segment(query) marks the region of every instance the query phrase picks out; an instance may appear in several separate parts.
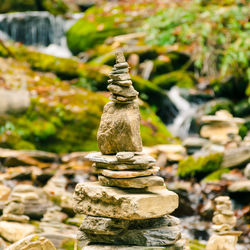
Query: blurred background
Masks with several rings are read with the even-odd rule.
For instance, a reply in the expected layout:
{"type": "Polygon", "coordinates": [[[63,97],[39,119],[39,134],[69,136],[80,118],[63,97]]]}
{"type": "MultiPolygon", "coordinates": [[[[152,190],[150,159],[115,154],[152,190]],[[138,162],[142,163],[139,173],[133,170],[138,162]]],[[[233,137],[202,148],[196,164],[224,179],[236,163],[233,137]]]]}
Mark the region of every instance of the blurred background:
{"type": "MultiPolygon", "coordinates": [[[[24,213],[32,220],[25,226],[40,232],[48,232],[58,249],[73,249],[76,229],[82,219],[73,213],[71,200],[74,187],[79,181],[96,180],[96,175],[91,170],[91,164],[84,157],[89,151],[97,151],[96,135],[104,105],[108,102],[109,94],[106,89],[108,76],[115,62],[114,50],[122,47],[130,67],[130,72],[135,89],[140,92],[139,97],[141,117],[141,134],[146,151],[156,158],[161,169],[160,175],[165,178],[167,187],[179,194],[181,206],[173,213],[182,219],[183,235],[191,249],[204,249],[209,236],[213,209],[212,199],[219,195],[231,195],[238,220],[236,229],[244,232],[239,240],[238,249],[250,249],[250,164],[250,71],[249,67],[250,47],[249,0],[118,0],[114,1],[94,0],[0,0],[0,215],[11,194],[18,192],[18,186],[24,185],[32,193],[39,194],[32,204],[24,199],[24,213]],[[55,228],[50,222],[55,217],[60,218],[55,228]],[[46,209],[56,205],[57,209],[51,212],[46,209]],[[55,232],[61,235],[61,240],[55,239],[55,232]],[[46,213],[58,214],[47,219],[46,213]]],[[[0,248],[24,237],[23,233],[16,238],[0,223],[0,248]]]]}

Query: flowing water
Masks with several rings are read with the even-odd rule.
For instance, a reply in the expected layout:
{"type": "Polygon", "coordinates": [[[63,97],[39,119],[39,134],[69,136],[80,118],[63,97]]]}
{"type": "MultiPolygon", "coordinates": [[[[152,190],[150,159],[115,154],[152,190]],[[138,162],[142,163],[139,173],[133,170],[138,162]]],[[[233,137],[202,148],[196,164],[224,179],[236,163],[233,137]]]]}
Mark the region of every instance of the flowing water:
{"type": "Polygon", "coordinates": [[[69,19],[65,19],[61,16],[56,16],[52,15],[48,12],[29,11],[27,12],[18,12],[14,13],[0,14],[0,38],[4,40],[9,39],[16,41],[21,42],[26,45],[32,45],[37,47],[42,52],[62,57],[68,57],[72,56],[72,55],[67,46],[66,38],[65,33],[83,14],[72,15],[69,19]]]}
{"type": "Polygon", "coordinates": [[[177,136],[181,138],[182,139],[186,138],[189,134],[190,129],[192,120],[194,118],[199,105],[197,104],[191,103],[182,97],[181,93],[181,89],[176,86],[173,86],[168,93],[167,92],[169,98],[176,107],[178,110],[178,112],[172,124],[168,125],[168,128],[171,133],[175,136],[177,136]]]}

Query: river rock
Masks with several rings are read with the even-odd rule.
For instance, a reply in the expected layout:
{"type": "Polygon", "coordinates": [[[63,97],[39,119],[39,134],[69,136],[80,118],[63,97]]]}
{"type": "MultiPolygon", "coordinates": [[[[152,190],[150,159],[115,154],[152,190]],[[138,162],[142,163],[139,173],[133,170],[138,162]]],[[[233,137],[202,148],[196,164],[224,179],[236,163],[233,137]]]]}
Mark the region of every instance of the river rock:
{"type": "Polygon", "coordinates": [[[136,92],[133,86],[132,85],[128,87],[122,87],[118,85],[113,84],[109,84],[111,85],[108,85],[108,90],[114,94],[117,95],[130,98],[131,97],[136,97],[138,94],[137,90],[136,92]]]}
{"type": "Polygon", "coordinates": [[[212,235],[207,244],[206,249],[207,250],[235,250],[236,248],[237,241],[238,237],[233,235],[219,235],[213,234],[215,235],[212,235]]]}
{"type": "Polygon", "coordinates": [[[103,154],[114,154],[119,152],[128,151],[142,151],[142,143],[140,133],[140,116],[139,111],[138,104],[133,103],[129,104],[121,104],[110,102],[105,105],[103,113],[101,119],[101,121],[97,136],[98,146],[100,150],[103,154]]]}
{"type": "Polygon", "coordinates": [[[98,163],[94,163],[93,166],[95,168],[105,169],[116,170],[141,170],[148,169],[154,166],[154,163],[144,164],[145,165],[131,164],[126,164],[128,163],[122,164],[124,163],[116,164],[112,164],[98,163]]]}
{"type": "Polygon", "coordinates": [[[8,247],[6,250],[45,250],[56,250],[56,249],[52,242],[49,240],[43,237],[41,237],[38,235],[30,235],[22,239],[8,247]]]}
{"type": "Polygon", "coordinates": [[[33,225],[20,223],[3,221],[0,221],[0,236],[2,236],[2,237],[10,242],[15,242],[22,239],[28,235],[33,233],[35,232],[35,228],[33,225]]]}
{"type": "Polygon", "coordinates": [[[23,89],[24,90],[8,90],[0,88],[0,114],[15,113],[19,113],[24,111],[29,107],[30,103],[30,96],[28,91],[23,89]]]}
{"type": "Polygon", "coordinates": [[[250,180],[240,180],[242,181],[238,181],[233,183],[228,187],[228,191],[233,193],[236,192],[250,192],[250,180]]]}
{"type": "Polygon", "coordinates": [[[102,171],[102,175],[106,176],[104,177],[117,178],[131,178],[144,176],[148,176],[154,174],[155,174],[159,171],[159,167],[155,167],[148,169],[144,170],[130,171],[118,171],[108,170],[106,169],[102,171]]]}
{"type": "Polygon", "coordinates": [[[158,176],[149,176],[133,178],[121,179],[105,177],[100,175],[99,177],[98,175],[98,180],[102,185],[107,186],[112,186],[124,188],[144,188],[152,186],[164,186],[164,179],[158,176]]]}
{"type": "MultiPolygon", "coordinates": [[[[118,161],[117,157],[112,155],[103,155],[99,152],[94,152],[96,153],[91,153],[86,156],[86,160],[87,159],[93,162],[100,163],[115,165],[117,164],[121,164],[121,161],[118,161]]],[[[135,156],[127,161],[122,162],[122,164],[128,164],[133,165],[137,167],[137,165],[144,166],[148,166],[148,164],[155,163],[156,161],[154,158],[148,155],[144,155],[142,152],[141,154],[135,153],[135,156]]]]}
{"type": "Polygon", "coordinates": [[[123,190],[111,187],[102,186],[97,182],[88,182],[84,183],[80,183],[76,186],[74,196],[74,208],[77,213],[104,217],[133,220],[136,219],[145,219],[159,217],[172,212],[178,207],[178,196],[174,193],[164,188],[160,188],[150,192],[140,193],[133,190],[123,190]]]}
{"type": "Polygon", "coordinates": [[[119,85],[120,86],[124,87],[128,87],[132,85],[132,81],[130,80],[121,80],[117,81],[113,81],[114,83],[119,85]]]}
{"type": "Polygon", "coordinates": [[[105,243],[109,244],[111,243],[117,245],[126,245],[149,246],[162,246],[171,245],[175,243],[176,241],[180,239],[181,235],[179,226],[164,226],[162,227],[146,229],[133,229],[127,230],[117,235],[113,235],[111,238],[109,235],[101,235],[93,233],[93,234],[84,232],[90,240],[94,243],[105,243]]]}

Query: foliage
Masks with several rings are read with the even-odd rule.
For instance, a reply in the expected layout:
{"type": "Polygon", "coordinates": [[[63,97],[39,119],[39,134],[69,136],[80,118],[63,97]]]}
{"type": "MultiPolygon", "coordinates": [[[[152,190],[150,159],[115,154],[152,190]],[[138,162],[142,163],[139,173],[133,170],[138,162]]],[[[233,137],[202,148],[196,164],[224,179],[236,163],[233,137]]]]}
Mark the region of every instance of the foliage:
{"type": "Polygon", "coordinates": [[[226,168],[222,168],[224,169],[219,169],[206,176],[203,180],[205,182],[213,181],[217,181],[220,180],[221,176],[225,173],[231,172],[230,171],[230,169],[226,168]]]}
{"type": "Polygon", "coordinates": [[[236,78],[247,77],[248,81],[250,80],[249,75],[245,74],[248,67],[248,59],[250,55],[249,48],[250,44],[249,31],[249,24],[248,20],[249,14],[249,9],[247,5],[237,5],[234,0],[227,6],[219,6],[209,0],[206,6],[196,1],[191,2],[178,7],[173,7],[160,11],[157,15],[150,17],[144,27],[144,29],[147,33],[147,43],[152,44],[171,46],[174,45],[176,49],[187,51],[191,54],[195,67],[199,70],[200,74],[210,77],[219,76],[224,77],[228,75],[234,75],[236,78]]]}
{"type": "Polygon", "coordinates": [[[221,165],[223,154],[221,153],[213,153],[208,155],[195,157],[196,156],[190,156],[183,160],[179,162],[177,173],[180,177],[184,178],[193,177],[201,178],[210,173],[219,169],[221,165]]]}

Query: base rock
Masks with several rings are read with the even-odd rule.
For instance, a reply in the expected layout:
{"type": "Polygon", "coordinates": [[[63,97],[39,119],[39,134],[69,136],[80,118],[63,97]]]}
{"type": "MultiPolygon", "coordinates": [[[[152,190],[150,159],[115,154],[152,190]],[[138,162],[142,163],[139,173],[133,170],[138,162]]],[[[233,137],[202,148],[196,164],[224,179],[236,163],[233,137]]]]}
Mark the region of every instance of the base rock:
{"type": "Polygon", "coordinates": [[[123,190],[111,187],[102,186],[97,182],[87,182],[83,183],[80,183],[76,186],[74,196],[74,208],[76,213],[84,214],[94,216],[109,217],[113,218],[133,220],[138,219],[145,219],[161,217],[174,211],[178,206],[178,196],[174,192],[170,191],[163,187],[161,188],[157,188],[153,191],[144,191],[144,193],[134,189],[123,190]]]}

